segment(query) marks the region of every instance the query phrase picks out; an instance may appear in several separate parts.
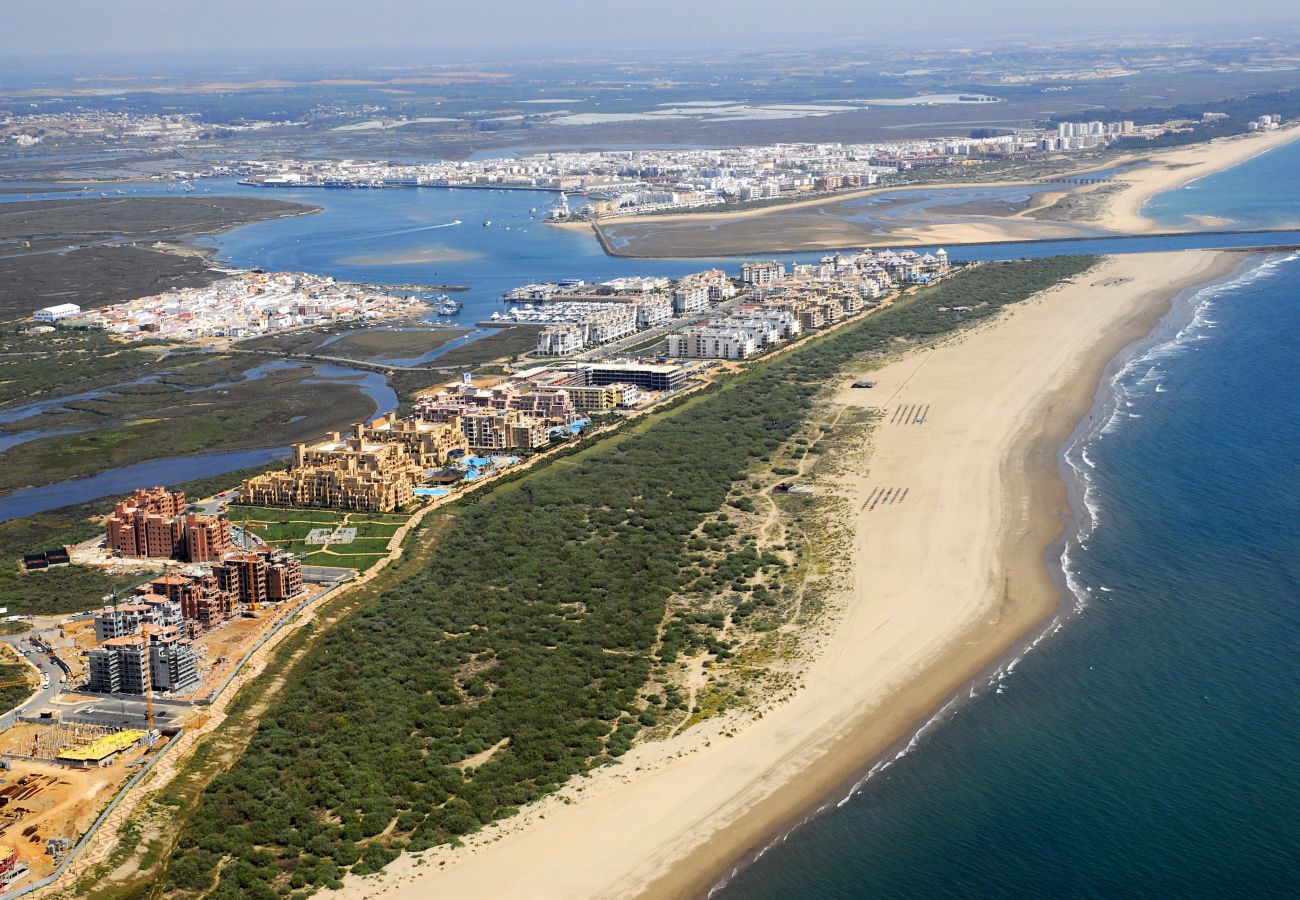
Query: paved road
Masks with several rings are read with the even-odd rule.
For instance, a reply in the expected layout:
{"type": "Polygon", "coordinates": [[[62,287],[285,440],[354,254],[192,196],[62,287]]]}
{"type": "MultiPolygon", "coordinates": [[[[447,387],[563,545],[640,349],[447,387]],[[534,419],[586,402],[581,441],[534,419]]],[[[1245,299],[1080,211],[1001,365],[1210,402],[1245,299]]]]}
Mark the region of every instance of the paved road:
{"type": "Polygon", "coordinates": [[[49,660],[45,654],[35,650],[25,635],[1,636],[0,640],[8,644],[38,668],[44,676],[49,678],[49,686],[41,689],[17,707],[0,715],[0,730],[8,729],[16,723],[19,711],[36,710],[47,707],[63,686],[60,680],[63,673],[59,667],[49,660]],[[19,645],[26,647],[28,651],[25,655],[19,645]]]}

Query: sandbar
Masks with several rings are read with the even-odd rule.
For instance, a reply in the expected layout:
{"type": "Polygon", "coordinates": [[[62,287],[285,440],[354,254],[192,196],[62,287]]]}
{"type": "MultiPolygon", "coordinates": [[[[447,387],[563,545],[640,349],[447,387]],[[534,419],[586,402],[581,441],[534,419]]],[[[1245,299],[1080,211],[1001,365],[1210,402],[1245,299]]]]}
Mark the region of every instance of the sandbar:
{"type": "Polygon", "coordinates": [[[440,244],[418,249],[354,255],[338,259],[338,264],[352,266],[385,265],[411,265],[440,262],[467,261],[479,258],[481,254],[471,251],[455,249],[440,244]]]}

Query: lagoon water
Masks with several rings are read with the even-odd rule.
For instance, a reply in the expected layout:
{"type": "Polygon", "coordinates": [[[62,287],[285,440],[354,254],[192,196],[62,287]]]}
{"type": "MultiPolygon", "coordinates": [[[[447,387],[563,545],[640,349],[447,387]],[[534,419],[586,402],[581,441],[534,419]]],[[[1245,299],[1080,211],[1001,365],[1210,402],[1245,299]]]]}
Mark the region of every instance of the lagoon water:
{"type": "MultiPolygon", "coordinates": [[[[322,213],[256,223],[202,240],[215,248],[217,263],[237,268],[300,271],[380,284],[457,284],[469,289],[455,296],[465,302],[460,314],[442,319],[465,327],[506,308],[500,295],[527,282],[580,278],[592,283],[623,275],[678,276],[712,266],[738,271],[738,259],[628,259],[607,256],[589,233],[551,227],[541,222],[556,195],[545,192],[472,189],[394,188],[379,190],[269,189],[244,186],[229,178],[196,181],[194,196],[222,195],[270,197],[322,206],[322,213]]],[[[949,249],[953,260],[995,259],[1091,252],[1132,252],[1217,246],[1241,246],[1259,242],[1259,236],[1226,234],[972,246],[949,249]]],[[[0,496],[0,520],[114,493],[118,473],[104,473],[111,477],[65,482],[57,493],[0,496]]],[[[168,184],[149,182],[119,186],[110,191],[46,190],[34,183],[29,192],[0,194],[0,203],[40,199],[56,202],[83,197],[166,194],[168,184]]],[[[193,469],[183,456],[167,462],[167,480],[183,480],[243,467],[243,453],[192,458],[193,469]]],[[[989,190],[976,188],[910,192],[907,208],[990,202],[989,190]]],[[[381,413],[395,404],[387,387],[372,384],[379,376],[368,375],[364,386],[381,413]]],[[[453,346],[483,335],[482,329],[439,350],[390,362],[403,365],[423,364],[453,346]]],[[[1300,243],[1299,231],[1268,236],[1267,241],[1300,243]]],[[[0,438],[11,449],[44,433],[0,438]]],[[[811,261],[821,253],[783,254],[787,261],[811,261]]],[[[352,370],[333,369],[327,377],[350,377],[352,370]]]]}

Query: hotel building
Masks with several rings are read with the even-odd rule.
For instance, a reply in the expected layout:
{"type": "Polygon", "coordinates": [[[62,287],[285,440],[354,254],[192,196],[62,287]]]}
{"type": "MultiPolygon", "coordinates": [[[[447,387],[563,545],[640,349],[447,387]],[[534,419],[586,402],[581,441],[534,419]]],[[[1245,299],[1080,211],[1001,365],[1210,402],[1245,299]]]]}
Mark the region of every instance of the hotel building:
{"type": "Polygon", "coordinates": [[[422,476],[422,465],[411,457],[401,440],[373,440],[365,437],[366,425],[356,424],[352,436],[345,438],[335,431],[324,441],[311,445],[295,444],[292,467],[288,471],[270,472],[245,480],[241,490],[242,501],[254,505],[285,507],[315,507],[368,512],[389,512],[413,501],[413,488],[422,476]]]}

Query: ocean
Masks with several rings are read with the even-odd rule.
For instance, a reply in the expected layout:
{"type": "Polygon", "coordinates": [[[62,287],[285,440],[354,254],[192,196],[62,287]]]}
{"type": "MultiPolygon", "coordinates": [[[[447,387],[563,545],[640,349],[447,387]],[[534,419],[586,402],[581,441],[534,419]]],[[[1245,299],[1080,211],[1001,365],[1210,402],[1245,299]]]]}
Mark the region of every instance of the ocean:
{"type": "MultiPolygon", "coordinates": [[[[1300,890],[1300,571],[1300,352],[1300,253],[1250,259],[1231,279],[1186,294],[1157,333],[1118,362],[1100,391],[1090,427],[1071,438],[1062,467],[1079,509],[1061,560],[1069,589],[1060,615],[1034,647],[970,690],[890,764],[776,843],[713,893],[715,898],[1122,897],[1296,897],[1300,890]]],[[[1160,219],[1217,214],[1259,224],[1294,222],[1299,146],[1293,145],[1160,199],[1147,211],[1160,219]]]]}

